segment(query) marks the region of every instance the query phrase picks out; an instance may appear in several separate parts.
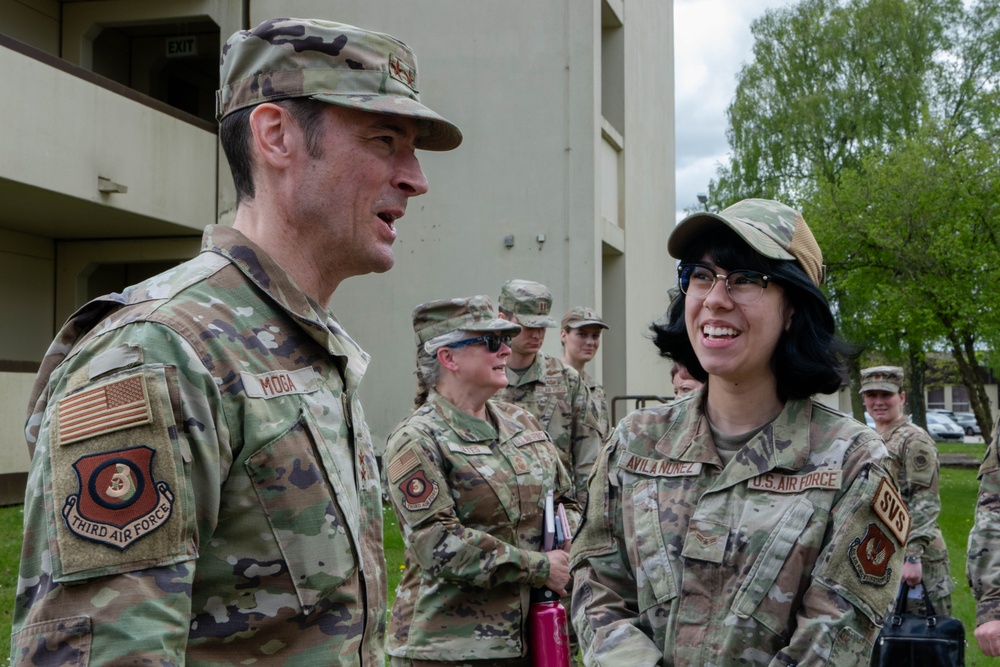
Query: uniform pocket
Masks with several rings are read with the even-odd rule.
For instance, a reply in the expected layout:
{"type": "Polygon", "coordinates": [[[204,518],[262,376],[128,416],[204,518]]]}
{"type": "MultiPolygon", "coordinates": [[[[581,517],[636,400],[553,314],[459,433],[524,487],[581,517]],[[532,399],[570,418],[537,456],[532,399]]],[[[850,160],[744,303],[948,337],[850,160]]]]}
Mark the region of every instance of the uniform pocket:
{"type": "Polygon", "coordinates": [[[12,647],[11,656],[13,665],[56,664],[67,667],[85,667],[89,664],[92,639],[92,630],[90,617],[80,616],[35,623],[26,626],[11,636],[12,647]]]}
{"type": "Polygon", "coordinates": [[[676,584],[667,546],[662,533],[657,481],[653,479],[642,479],[632,487],[632,499],[636,548],[638,555],[638,565],[636,572],[639,611],[642,612],[651,607],[669,601],[677,596],[676,584]]]}
{"type": "Polygon", "coordinates": [[[357,565],[349,528],[337,496],[345,492],[341,481],[328,478],[317,449],[323,442],[304,413],[290,429],[249,457],[245,465],[283,557],[303,611],[307,614],[312,612],[320,601],[335,599],[334,591],[354,575],[357,565]]]}
{"type": "Polygon", "coordinates": [[[814,512],[814,505],[806,497],[796,497],[772,529],[739,590],[731,607],[732,611],[741,618],[753,617],[775,633],[784,635],[791,616],[789,612],[791,603],[797,596],[802,574],[797,571],[785,581],[779,581],[779,576],[788,559],[814,512]],[[769,603],[762,606],[766,599],[769,603]]]}

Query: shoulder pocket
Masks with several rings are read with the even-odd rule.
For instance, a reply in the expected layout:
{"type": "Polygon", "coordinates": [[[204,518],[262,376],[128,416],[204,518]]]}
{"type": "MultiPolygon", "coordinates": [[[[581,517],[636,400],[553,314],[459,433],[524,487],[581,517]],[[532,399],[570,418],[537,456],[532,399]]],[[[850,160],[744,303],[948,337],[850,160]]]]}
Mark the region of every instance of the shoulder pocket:
{"type": "Polygon", "coordinates": [[[357,564],[351,537],[352,530],[344,511],[347,489],[335,472],[331,472],[323,465],[318,449],[323,442],[312,425],[307,413],[303,412],[290,429],[252,455],[245,464],[248,473],[283,556],[300,603],[305,613],[310,613],[321,600],[335,599],[334,591],[355,574],[357,564]]]}

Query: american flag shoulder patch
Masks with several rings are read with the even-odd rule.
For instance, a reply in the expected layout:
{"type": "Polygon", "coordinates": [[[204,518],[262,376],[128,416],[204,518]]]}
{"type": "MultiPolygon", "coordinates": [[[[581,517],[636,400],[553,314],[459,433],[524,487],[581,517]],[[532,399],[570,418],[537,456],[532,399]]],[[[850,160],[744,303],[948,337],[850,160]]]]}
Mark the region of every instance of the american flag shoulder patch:
{"type": "Polygon", "coordinates": [[[67,396],[58,401],[57,407],[58,433],[58,444],[66,445],[108,433],[152,422],[152,415],[148,397],[145,376],[138,374],[67,396]]]}
{"type": "Polygon", "coordinates": [[[391,484],[395,483],[411,470],[419,465],[419,460],[413,449],[406,449],[395,459],[390,463],[387,469],[387,476],[391,484]]]}

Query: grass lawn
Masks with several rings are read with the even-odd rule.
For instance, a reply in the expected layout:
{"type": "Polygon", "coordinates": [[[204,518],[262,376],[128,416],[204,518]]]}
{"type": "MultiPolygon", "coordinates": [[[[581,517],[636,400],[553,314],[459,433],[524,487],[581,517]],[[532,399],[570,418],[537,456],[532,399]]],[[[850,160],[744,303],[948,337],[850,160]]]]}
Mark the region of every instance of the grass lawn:
{"type": "MultiPolygon", "coordinates": [[[[967,638],[966,667],[986,667],[997,662],[985,657],[978,648],[972,635],[975,625],[975,604],[965,578],[965,552],[978,489],[975,469],[944,468],[941,472],[942,513],[939,522],[949,549],[952,573],[956,586],[953,596],[953,614],[964,622],[967,638]]],[[[0,508],[0,664],[7,664],[11,618],[15,591],[22,530],[22,515],[20,506],[0,508]]],[[[394,512],[388,507],[384,507],[385,546],[389,602],[391,606],[404,564],[402,539],[394,512]]],[[[983,445],[941,443],[940,451],[964,452],[977,457],[982,457],[983,445]]]]}

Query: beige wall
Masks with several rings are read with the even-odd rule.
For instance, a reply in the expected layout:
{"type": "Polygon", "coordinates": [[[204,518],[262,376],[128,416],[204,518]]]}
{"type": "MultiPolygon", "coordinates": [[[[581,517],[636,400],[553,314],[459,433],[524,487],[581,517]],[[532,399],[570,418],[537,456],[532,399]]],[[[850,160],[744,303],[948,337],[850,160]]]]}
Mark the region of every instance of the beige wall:
{"type": "Polygon", "coordinates": [[[9,36],[33,47],[58,56],[59,42],[59,22],[60,8],[58,0],[0,0],[0,31],[9,36]]]}
{"type": "MultiPolygon", "coordinates": [[[[466,140],[456,152],[420,155],[432,190],[412,203],[399,226],[395,268],[388,274],[355,278],[343,284],[330,305],[374,359],[364,387],[366,409],[376,443],[381,447],[393,425],[409,413],[414,389],[411,311],[417,303],[436,298],[483,293],[495,300],[502,282],[515,277],[542,281],[554,291],[556,316],[574,305],[596,305],[613,327],[592,372],[606,379],[610,393],[668,393],[669,377],[644,334],[648,323],[663,311],[672,271],[664,250],[673,204],[672,2],[661,0],[429,0],[411,4],[394,0],[186,0],[71,2],[60,6],[56,2],[0,0],[0,32],[30,40],[71,63],[88,66],[90,45],[100,24],[119,25],[154,18],[207,17],[219,24],[222,42],[247,18],[249,26],[276,15],[317,16],[390,32],[415,48],[420,68],[418,83],[424,102],[461,126],[466,140]],[[623,28],[608,38],[608,17],[622,20],[623,28]],[[43,9],[35,20],[23,18],[25,4],[43,9]],[[515,237],[513,248],[503,247],[507,234],[515,237]],[[3,25],[12,16],[18,30],[3,25]]],[[[0,299],[40,333],[18,342],[24,360],[37,362],[61,321],[86,297],[82,281],[96,263],[162,261],[192,253],[204,224],[233,221],[235,197],[229,172],[214,135],[15,52],[0,47],[0,68],[29,94],[0,107],[0,131],[6,147],[0,155],[0,194],[17,185],[24,210],[0,214],[0,228],[22,235],[23,245],[49,248],[46,281],[31,287],[38,295],[0,294],[0,299]],[[101,195],[95,192],[98,174],[125,185],[128,193],[101,195]],[[34,202],[60,203],[42,216],[34,202]],[[60,213],[85,210],[86,217],[60,213]]],[[[0,438],[21,441],[24,401],[18,396],[16,425],[0,423],[0,438]]],[[[544,350],[559,355],[558,331],[551,331],[544,350]]]]}

